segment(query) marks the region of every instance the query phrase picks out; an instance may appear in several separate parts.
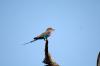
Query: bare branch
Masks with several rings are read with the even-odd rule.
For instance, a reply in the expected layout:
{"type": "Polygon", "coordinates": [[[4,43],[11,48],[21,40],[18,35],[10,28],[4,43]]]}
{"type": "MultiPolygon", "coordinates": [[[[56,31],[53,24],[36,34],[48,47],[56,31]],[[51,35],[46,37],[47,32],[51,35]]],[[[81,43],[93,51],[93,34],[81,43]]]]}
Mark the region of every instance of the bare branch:
{"type": "Polygon", "coordinates": [[[45,47],[45,57],[43,63],[47,65],[44,66],[59,66],[57,63],[53,61],[50,54],[48,50],[48,40],[46,40],[45,47]]]}

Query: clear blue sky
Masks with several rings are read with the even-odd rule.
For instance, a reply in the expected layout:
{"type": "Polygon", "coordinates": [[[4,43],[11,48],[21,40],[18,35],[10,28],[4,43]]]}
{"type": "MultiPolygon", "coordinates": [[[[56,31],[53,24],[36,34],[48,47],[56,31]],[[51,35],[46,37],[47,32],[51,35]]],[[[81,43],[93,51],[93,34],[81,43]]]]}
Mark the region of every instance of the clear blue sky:
{"type": "Polygon", "coordinates": [[[96,61],[97,55],[100,50],[100,0],[0,0],[0,66],[42,66],[44,65],[40,62],[42,61],[44,57],[44,52],[43,54],[44,48],[44,41],[42,40],[38,41],[26,46],[23,46],[22,43],[30,41],[35,36],[43,32],[49,26],[51,26],[55,28],[56,30],[49,39],[49,50],[53,57],[55,61],[61,65],[62,66],[96,66],[96,61]]]}

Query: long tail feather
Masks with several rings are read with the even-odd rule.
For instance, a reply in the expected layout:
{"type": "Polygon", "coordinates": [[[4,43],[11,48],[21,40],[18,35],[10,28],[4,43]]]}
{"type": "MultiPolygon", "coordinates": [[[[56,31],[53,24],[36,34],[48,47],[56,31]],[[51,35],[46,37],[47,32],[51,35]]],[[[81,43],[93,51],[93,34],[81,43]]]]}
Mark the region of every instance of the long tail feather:
{"type": "Polygon", "coordinates": [[[25,43],[22,45],[26,45],[35,41],[37,40],[32,40],[32,41],[25,43]]]}

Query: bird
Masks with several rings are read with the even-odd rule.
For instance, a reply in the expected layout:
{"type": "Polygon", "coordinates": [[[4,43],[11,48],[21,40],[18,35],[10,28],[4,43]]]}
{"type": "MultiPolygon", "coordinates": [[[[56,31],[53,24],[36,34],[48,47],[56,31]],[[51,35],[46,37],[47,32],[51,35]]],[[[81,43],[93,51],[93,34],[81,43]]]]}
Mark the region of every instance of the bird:
{"type": "Polygon", "coordinates": [[[33,38],[34,39],[24,44],[25,45],[33,42],[38,40],[42,39],[46,41],[48,38],[49,36],[50,38],[51,33],[56,29],[51,28],[53,27],[48,27],[45,32],[44,32],[37,36],[33,38]]]}

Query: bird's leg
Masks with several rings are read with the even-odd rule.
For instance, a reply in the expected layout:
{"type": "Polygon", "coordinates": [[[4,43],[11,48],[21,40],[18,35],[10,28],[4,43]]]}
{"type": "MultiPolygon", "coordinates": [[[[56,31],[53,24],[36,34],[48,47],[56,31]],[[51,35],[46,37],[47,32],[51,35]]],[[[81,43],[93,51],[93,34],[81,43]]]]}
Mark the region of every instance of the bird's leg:
{"type": "Polygon", "coordinates": [[[45,40],[43,41],[47,41],[47,37],[42,38],[45,40]]]}

